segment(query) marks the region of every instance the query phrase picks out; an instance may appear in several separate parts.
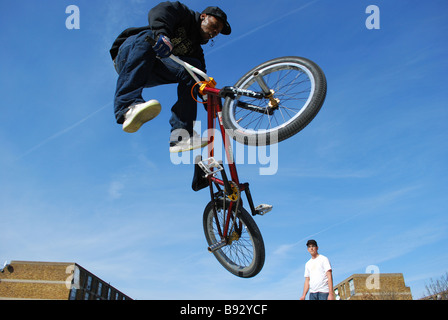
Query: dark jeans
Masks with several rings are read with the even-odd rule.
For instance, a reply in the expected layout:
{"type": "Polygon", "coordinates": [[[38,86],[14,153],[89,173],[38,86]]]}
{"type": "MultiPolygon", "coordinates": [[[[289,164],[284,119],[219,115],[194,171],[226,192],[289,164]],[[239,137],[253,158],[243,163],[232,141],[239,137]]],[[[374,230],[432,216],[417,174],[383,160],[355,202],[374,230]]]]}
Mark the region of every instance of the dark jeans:
{"type": "Polygon", "coordinates": [[[329,293],[321,292],[313,292],[315,293],[310,293],[309,298],[309,300],[327,300],[328,298],[329,293]]]}
{"type": "MultiPolygon", "coordinates": [[[[121,46],[115,61],[115,67],[119,75],[115,95],[114,106],[114,110],[117,123],[122,124],[124,121],[124,114],[127,112],[130,105],[136,104],[144,102],[142,95],[143,89],[160,85],[167,84],[178,83],[177,91],[178,99],[171,109],[172,113],[170,120],[171,130],[180,129],[185,129],[191,134],[193,130],[193,125],[197,115],[197,104],[191,95],[191,89],[195,82],[189,73],[181,66],[169,58],[158,59],[151,45],[147,40],[147,37],[153,37],[152,31],[148,30],[128,38],[121,46]]],[[[206,67],[197,59],[186,57],[180,57],[181,59],[202,70],[206,67]]],[[[195,100],[197,96],[197,89],[195,93],[195,100]]]]}

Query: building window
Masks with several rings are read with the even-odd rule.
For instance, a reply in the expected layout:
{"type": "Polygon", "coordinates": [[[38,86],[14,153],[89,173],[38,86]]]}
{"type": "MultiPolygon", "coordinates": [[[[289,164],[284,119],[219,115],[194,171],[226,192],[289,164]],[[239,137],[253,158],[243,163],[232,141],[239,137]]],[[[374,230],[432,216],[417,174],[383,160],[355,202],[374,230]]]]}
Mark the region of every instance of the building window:
{"type": "Polygon", "coordinates": [[[102,293],[102,283],[100,282],[99,281],[98,286],[97,293],[98,299],[101,299],[102,293]]]}
{"type": "Polygon", "coordinates": [[[70,291],[69,300],[76,300],[77,289],[74,287],[72,287],[70,291]]]}
{"type": "Polygon", "coordinates": [[[87,279],[87,281],[86,290],[90,291],[91,289],[92,279],[93,278],[89,275],[87,279]]]}
{"type": "Polygon", "coordinates": [[[350,295],[353,296],[351,295],[355,295],[355,293],[354,280],[352,279],[350,280],[349,281],[350,295]]]}

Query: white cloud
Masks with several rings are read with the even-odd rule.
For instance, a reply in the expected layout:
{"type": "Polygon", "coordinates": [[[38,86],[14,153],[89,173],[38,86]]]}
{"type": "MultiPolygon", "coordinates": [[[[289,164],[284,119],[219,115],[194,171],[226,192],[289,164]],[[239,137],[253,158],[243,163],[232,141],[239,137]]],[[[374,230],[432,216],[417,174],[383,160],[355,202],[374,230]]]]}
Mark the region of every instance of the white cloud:
{"type": "Polygon", "coordinates": [[[122,191],[124,187],[123,183],[119,181],[112,181],[109,186],[109,191],[108,189],[109,196],[113,199],[118,199],[122,197],[122,191]]]}

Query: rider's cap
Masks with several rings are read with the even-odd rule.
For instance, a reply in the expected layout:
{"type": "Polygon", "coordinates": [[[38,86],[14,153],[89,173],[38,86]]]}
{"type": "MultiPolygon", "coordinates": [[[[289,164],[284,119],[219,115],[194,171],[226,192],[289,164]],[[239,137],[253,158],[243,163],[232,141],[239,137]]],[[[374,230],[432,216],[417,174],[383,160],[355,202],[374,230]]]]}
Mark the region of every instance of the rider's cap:
{"type": "Polygon", "coordinates": [[[317,242],[314,240],[308,240],[306,244],[306,246],[313,245],[317,247],[317,242]]]}
{"type": "Polygon", "coordinates": [[[209,6],[201,13],[214,16],[222,20],[224,24],[224,26],[221,32],[221,33],[225,35],[229,35],[231,33],[231,29],[230,25],[227,21],[227,16],[219,7],[213,6],[209,6]]]}

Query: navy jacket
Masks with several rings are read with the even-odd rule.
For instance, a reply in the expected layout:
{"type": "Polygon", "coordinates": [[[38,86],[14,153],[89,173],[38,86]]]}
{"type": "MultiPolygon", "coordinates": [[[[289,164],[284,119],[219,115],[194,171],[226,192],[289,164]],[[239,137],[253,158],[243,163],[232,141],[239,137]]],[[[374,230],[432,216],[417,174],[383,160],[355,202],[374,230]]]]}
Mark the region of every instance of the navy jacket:
{"type": "Polygon", "coordinates": [[[178,1],[174,2],[167,1],[159,4],[149,11],[148,16],[148,26],[133,28],[128,28],[121,33],[114,42],[110,51],[112,60],[114,60],[122,43],[130,36],[137,34],[145,30],[152,30],[155,38],[162,34],[168,37],[173,45],[173,54],[179,56],[185,56],[199,59],[205,68],[205,63],[204,54],[201,45],[205,44],[209,41],[202,39],[200,31],[201,20],[200,19],[200,13],[191,10],[185,5],[178,1]]]}

